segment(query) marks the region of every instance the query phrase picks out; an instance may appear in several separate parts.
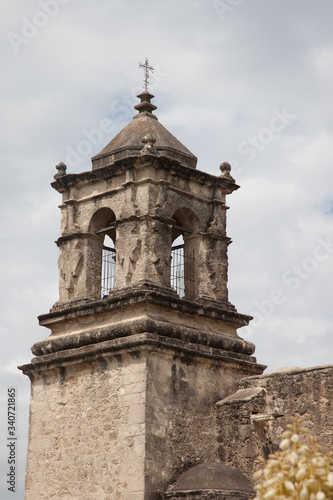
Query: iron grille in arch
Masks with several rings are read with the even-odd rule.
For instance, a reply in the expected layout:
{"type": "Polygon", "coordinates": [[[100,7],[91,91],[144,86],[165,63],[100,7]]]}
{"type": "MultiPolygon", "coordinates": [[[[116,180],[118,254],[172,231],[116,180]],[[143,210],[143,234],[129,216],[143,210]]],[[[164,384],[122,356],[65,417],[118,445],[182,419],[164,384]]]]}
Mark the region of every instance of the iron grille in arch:
{"type": "Polygon", "coordinates": [[[192,299],[194,298],[194,251],[185,251],[184,244],[172,247],[171,256],[171,285],[176,291],[181,298],[192,299]]]}
{"type": "Polygon", "coordinates": [[[109,295],[110,291],[115,287],[116,271],[116,252],[114,248],[106,247],[108,246],[103,245],[102,258],[101,286],[101,296],[102,298],[109,295]]]}

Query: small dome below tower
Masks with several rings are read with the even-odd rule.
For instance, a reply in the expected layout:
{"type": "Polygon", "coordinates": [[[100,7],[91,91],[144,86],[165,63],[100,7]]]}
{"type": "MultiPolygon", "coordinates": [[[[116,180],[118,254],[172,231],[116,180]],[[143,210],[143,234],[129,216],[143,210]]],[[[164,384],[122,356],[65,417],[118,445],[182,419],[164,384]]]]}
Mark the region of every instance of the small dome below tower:
{"type": "Polygon", "coordinates": [[[177,482],[164,493],[165,500],[175,500],[179,498],[183,500],[215,499],[228,500],[247,500],[255,496],[255,492],[249,480],[238,470],[220,463],[205,463],[193,467],[181,475],[177,482]]]}
{"type": "Polygon", "coordinates": [[[159,122],[157,118],[152,112],[158,108],[150,102],[154,96],[146,90],[139,94],[140,102],[134,108],[139,112],[128,125],[117,134],[104,149],[92,158],[93,165],[93,169],[109,165],[117,160],[132,156],[139,156],[147,153],[146,142],[146,136],[151,137],[154,144],[150,154],[154,154],[179,161],[182,165],[196,169],[197,158],[175,137],[159,122]]]}

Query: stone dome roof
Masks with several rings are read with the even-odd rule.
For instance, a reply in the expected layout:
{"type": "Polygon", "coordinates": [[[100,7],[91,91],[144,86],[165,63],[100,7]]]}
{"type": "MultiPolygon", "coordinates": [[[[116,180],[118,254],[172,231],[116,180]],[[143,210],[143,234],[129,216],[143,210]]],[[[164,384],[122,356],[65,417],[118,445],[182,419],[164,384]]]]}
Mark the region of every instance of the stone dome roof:
{"type": "Polygon", "coordinates": [[[112,162],[119,159],[134,155],[138,156],[147,152],[177,160],[184,165],[189,167],[196,168],[197,158],[175,137],[159,122],[157,117],[151,112],[157,108],[150,101],[154,96],[147,91],[144,91],[137,96],[142,100],[135,107],[139,112],[128,125],[117,134],[104,149],[92,158],[93,162],[102,158],[109,157],[112,162]]]}
{"type": "Polygon", "coordinates": [[[232,498],[247,499],[255,495],[251,482],[238,470],[220,463],[205,463],[194,467],[183,473],[174,485],[168,489],[164,495],[165,499],[188,498],[194,499],[201,498],[200,494],[214,492],[213,498],[232,498]]]}

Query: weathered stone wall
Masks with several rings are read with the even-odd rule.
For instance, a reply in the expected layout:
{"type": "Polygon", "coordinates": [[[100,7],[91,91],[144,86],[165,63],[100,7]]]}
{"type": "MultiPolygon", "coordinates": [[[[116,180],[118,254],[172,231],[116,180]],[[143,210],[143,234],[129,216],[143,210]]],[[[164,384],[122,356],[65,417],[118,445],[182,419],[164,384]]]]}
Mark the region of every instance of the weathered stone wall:
{"type": "Polygon", "coordinates": [[[25,500],[50,499],[75,500],[108,499],[135,500],[144,499],[144,463],[145,433],[144,405],[146,378],[146,365],[142,357],[129,354],[110,358],[105,357],[88,363],[72,364],[34,374],[32,378],[28,456],[26,476],[26,493],[25,500]]]}
{"type": "Polygon", "coordinates": [[[158,500],[166,489],[185,469],[203,462],[215,462],[217,455],[215,416],[215,402],[235,391],[237,381],[246,374],[259,372],[263,369],[248,356],[153,334],[135,334],[129,337],[61,351],[40,356],[22,368],[32,379],[28,460],[26,483],[26,500],[61,498],[67,500],[83,499],[158,500]],[[45,474],[50,476],[45,483],[45,474]]]}
{"type": "Polygon", "coordinates": [[[316,436],[319,444],[326,450],[333,450],[333,365],[327,366],[278,372],[272,374],[250,377],[241,380],[238,391],[221,401],[217,403],[217,414],[219,457],[221,461],[237,468],[250,478],[256,469],[261,467],[257,457],[263,456],[266,460],[270,452],[275,452],[278,448],[280,437],[289,418],[297,413],[304,418],[311,435],[316,436]]]}
{"type": "Polygon", "coordinates": [[[217,456],[215,418],[215,402],[219,400],[221,394],[230,394],[234,389],[237,381],[241,376],[241,367],[237,368],[213,357],[206,357],[160,350],[151,352],[147,360],[147,412],[146,416],[147,436],[146,462],[147,492],[147,500],[157,500],[162,498],[157,492],[163,493],[183,472],[195,465],[206,462],[216,462],[217,456]]]}

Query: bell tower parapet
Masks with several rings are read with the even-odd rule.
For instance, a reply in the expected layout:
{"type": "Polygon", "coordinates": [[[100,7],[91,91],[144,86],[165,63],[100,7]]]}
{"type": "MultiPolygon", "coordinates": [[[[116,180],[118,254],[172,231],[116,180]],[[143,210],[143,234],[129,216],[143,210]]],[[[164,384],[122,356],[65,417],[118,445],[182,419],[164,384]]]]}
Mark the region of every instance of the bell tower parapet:
{"type": "MultiPolygon", "coordinates": [[[[59,304],[73,300],[96,300],[101,298],[101,282],[103,243],[105,236],[110,236],[115,251],[116,273],[112,293],[123,288],[136,286],[143,283],[171,289],[170,272],[172,265],[172,242],[182,234],[185,254],[192,256],[191,279],[193,283],[191,295],[184,294],[192,300],[205,299],[221,301],[226,305],[228,301],[227,286],[227,248],[230,241],[226,234],[226,214],[225,195],[238,188],[233,180],[213,176],[182,165],[175,160],[148,154],[139,158],[130,156],[116,161],[110,166],[79,174],[64,175],[55,179],[52,186],[63,194],[61,235],[57,243],[59,247],[60,296],[59,304]]],[[[183,273],[189,275],[189,271],[183,263],[183,273]]]]}

